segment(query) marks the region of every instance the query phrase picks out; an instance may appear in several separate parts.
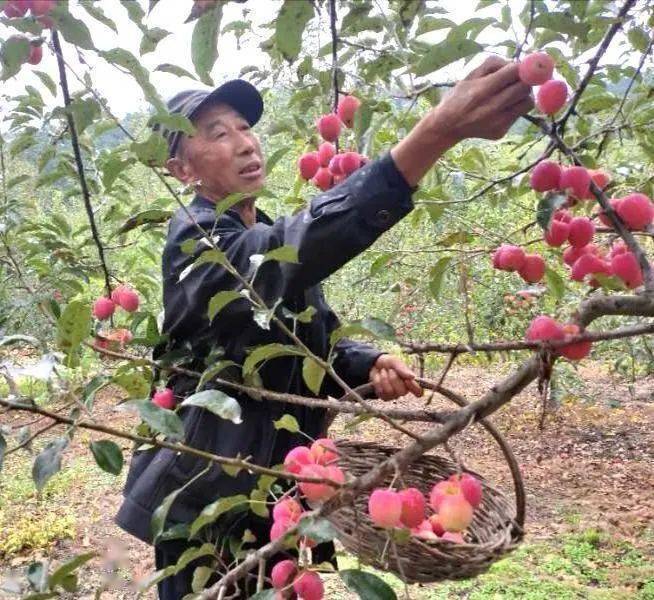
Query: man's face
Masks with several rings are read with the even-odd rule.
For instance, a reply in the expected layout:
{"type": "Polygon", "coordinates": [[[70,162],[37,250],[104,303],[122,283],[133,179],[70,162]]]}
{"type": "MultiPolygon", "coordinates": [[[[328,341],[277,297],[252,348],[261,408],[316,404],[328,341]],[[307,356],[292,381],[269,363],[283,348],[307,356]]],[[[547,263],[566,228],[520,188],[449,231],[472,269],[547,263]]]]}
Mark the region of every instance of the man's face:
{"type": "Polygon", "coordinates": [[[207,106],[194,120],[196,134],[192,137],[185,137],[181,142],[178,157],[171,159],[168,164],[172,173],[184,183],[189,184],[201,181],[200,191],[205,192],[211,199],[216,200],[237,192],[249,193],[258,191],[265,184],[265,167],[259,141],[245,118],[231,107],[225,104],[207,106]]]}

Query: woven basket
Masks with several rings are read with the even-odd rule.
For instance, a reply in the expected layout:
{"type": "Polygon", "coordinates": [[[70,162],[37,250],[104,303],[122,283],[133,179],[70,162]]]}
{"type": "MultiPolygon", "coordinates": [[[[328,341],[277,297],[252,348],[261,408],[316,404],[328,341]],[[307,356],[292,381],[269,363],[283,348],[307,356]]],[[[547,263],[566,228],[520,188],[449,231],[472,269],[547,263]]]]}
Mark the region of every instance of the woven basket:
{"type": "MultiPolygon", "coordinates": [[[[514,549],[522,538],[525,513],[525,497],[523,481],[515,458],[505,439],[490,422],[484,419],[478,421],[498,443],[511,471],[515,490],[515,501],[510,500],[504,493],[493,487],[478,473],[468,471],[480,480],[483,490],[483,502],[474,512],[474,518],[464,537],[466,543],[461,544],[438,540],[428,541],[413,537],[406,543],[396,545],[397,553],[388,544],[388,532],[373,525],[367,514],[367,494],[360,494],[351,504],[343,506],[328,517],[337,530],[339,540],[347,551],[355,555],[364,563],[379,569],[392,572],[408,583],[428,583],[446,580],[474,577],[485,571],[496,561],[514,549]]],[[[345,471],[356,477],[361,476],[397,452],[398,448],[367,442],[340,441],[336,443],[341,453],[339,464],[345,471]]],[[[403,486],[419,488],[427,497],[434,483],[447,478],[458,471],[457,466],[452,460],[440,456],[424,455],[409,466],[402,474],[403,486]]],[[[433,382],[421,379],[420,383],[426,388],[435,389],[433,382]]],[[[391,484],[392,475],[378,486],[391,484]]]]}

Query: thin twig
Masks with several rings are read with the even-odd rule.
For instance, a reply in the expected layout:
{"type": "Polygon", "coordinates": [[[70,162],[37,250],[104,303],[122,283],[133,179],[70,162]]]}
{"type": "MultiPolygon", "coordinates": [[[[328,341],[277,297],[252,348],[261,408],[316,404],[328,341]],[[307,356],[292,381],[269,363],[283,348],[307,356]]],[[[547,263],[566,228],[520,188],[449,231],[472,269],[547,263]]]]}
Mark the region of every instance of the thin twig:
{"type": "Polygon", "coordinates": [[[561,136],[563,134],[567,121],[574,112],[579,101],[597,68],[600,60],[607,50],[612,40],[622,26],[625,18],[628,12],[635,4],[637,0],[626,0],[619,11],[601,42],[594,56],[589,62],[588,70],[580,83],[565,112],[561,118],[556,123],[556,129],[561,136]]]}
{"type": "Polygon", "coordinates": [[[530,0],[530,16],[528,24],[523,41],[519,44],[514,53],[513,58],[516,62],[518,60],[521,54],[524,47],[527,43],[529,35],[530,35],[534,19],[535,13],[535,0],[530,0]]]}

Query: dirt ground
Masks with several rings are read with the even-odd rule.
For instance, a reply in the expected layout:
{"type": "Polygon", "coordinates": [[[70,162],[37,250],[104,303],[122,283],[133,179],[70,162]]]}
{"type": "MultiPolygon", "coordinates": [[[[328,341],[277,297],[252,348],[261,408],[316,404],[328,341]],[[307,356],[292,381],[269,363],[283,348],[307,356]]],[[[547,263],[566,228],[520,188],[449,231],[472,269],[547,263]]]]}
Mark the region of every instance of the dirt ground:
{"type": "MultiPolygon", "coordinates": [[[[624,537],[641,537],[654,520],[654,380],[642,380],[629,392],[626,384],[613,379],[600,365],[588,364],[580,369],[579,376],[583,383],[578,394],[565,396],[559,410],[547,418],[544,431],[539,431],[540,403],[535,386],[531,386],[491,418],[509,442],[520,464],[527,494],[526,542],[544,539],[569,529],[572,521],[578,526],[597,527],[624,537]]],[[[111,521],[120,503],[123,475],[107,483],[94,485],[93,477],[65,496],[65,501],[76,514],[77,524],[75,538],[57,541],[49,551],[25,551],[0,561],[0,583],[13,575],[24,581],[24,569],[30,562],[48,557],[54,562],[64,560],[79,552],[97,550],[101,556],[84,568],[79,593],[61,596],[67,598],[96,598],[95,591],[104,582],[103,600],[121,600],[137,597],[132,585],[154,571],[152,549],[125,534],[111,521]]],[[[499,487],[511,491],[510,474],[494,440],[475,425],[456,438],[451,446],[467,466],[479,472],[499,487]]],[[[485,392],[510,367],[492,364],[491,368],[458,367],[451,370],[445,384],[472,400],[485,392]]],[[[332,437],[381,441],[394,445],[404,444],[400,434],[377,420],[367,420],[353,431],[345,429],[349,420],[340,416],[332,427],[332,437]]],[[[132,414],[115,410],[116,394],[107,388],[97,395],[94,416],[98,421],[128,428],[137,422],[132,414]]],[[[88,441],[102,436],[77,435],[66,455],[67,464],[77,456],[89,457],[88,441]]],[[[3,415],[3,424],[15,425],[33,420],[29,414],[3,415]]],[[[424,399],[412,397],[393,402],[397,406],[418,408],[424,406],[424,399]]],[[[12,461],[31,460],[26,454],[18,453],[8,458],[5,472],[12,461]]],[[[654,556],[654,535],[648,535],[649,545],[642,550],[654,556]]],[[[430,407],[448,406],[435,398],[430,407]]],[[[414,429],[423,430],[429,425],[413,424],[414,429]]],[[[129,444],[123,443],[124,452],[128,456],[129,444]]]]}

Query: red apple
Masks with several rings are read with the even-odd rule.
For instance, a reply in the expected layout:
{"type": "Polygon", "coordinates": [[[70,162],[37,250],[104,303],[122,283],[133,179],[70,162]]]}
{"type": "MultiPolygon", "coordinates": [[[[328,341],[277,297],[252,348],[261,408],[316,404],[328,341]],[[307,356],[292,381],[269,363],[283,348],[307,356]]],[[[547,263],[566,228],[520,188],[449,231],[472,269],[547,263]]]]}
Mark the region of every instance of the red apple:
{"type": "Polygon", "coordinates": [[[402,507],[402,498],[398,493],[392,490],[384,489],[376,489],[371,493],[368,503],[368,508],[370,517],[374,524],[383,528],[390,528],[399,527],[401,523],[402,507]]]}

